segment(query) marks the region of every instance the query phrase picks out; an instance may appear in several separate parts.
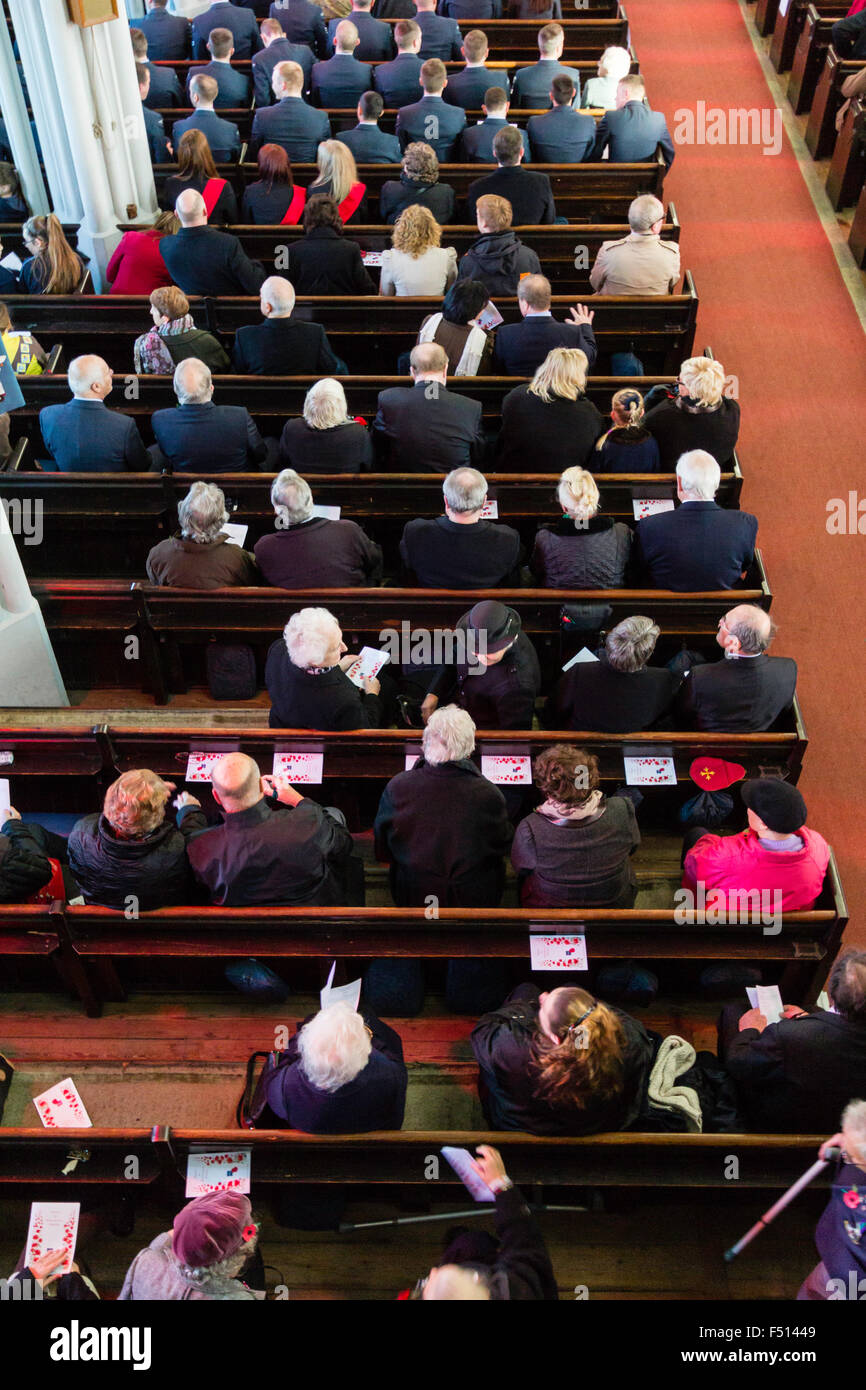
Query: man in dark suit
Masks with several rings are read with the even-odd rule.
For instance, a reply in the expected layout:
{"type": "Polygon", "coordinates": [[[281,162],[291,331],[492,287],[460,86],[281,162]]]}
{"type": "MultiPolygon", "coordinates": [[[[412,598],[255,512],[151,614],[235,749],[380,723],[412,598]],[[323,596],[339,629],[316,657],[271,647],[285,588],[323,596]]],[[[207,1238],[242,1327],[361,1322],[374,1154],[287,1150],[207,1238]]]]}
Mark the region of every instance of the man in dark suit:
{"type": "Polygon", "coordinates": [[[273,0],[268,17],[278,20],[282,25],[287,38],[292,42],[306,44],[316,56],[323,58],[327,56],[328,48],[328,37],[321,7],[310,0],[273,0]]]}
{"type": "Polygon", "coordinates": [[[487,69],[486,62],[489,52],[487,36],[477,28],[466,34],[461,49],[465,62],[463,71],[450,75],[445,93],[445,100],[466,110],[477,110],[482,105],[487,91],[492,87],[500,87],[507,98],[509,88],[507,74],[487,69]]]}
{"type": "Polygon", "coordinates": [[[374,88],[382,95],[386,108],[398,108],[419,100],[421,88],[420,77],[422,61],[418,55],[421,43],[421,30],[412,19],[401,19],[394,27],[394,35],[397,52],[396,58],[389,62],[377,64],[373,70],[374,88]]]}
{"type": "Polygon", "coordinates": [[[357,163],[378,164],[398,164],[401,160],[401,151],[397,137],[381,131],[378,125],[384,106],[382,97],[375,91],[365,91],[357,105],[358,125],[352,129],[337,132],[335,138],[348,145],[357,163]]]}
{"type": "MultiPolygon", "coordinates": [[[[481,108],[485,114],[485,119],[465,128],[462,137],[462,158],[468,162],[493,163],[498,160],[494,152],[494,137],[508,125],[507,116],[509,105],[507,93],[498,87],[490,87],[485,93],[481,108]]],[[[530,160],[530,148],[525,130],[519,130],[524,161],[530,160]]],[[[551,216],[540,220],[553,221],[555,217],[551,216]]],[[[545,180],[549,183],[546,175],[541,175],[545,180]]],[[[508,198],[510,194],[502,193],[508,198]]]]}
{"type": "Polygon", "coordinates": [[[238,126],[216,115],[213,105],[218,94],[218,83],[210,76],[195,76],[190,83],[190,97],[195,110],[192,116],[174,123],[172,129],[172,145],[177,149],[183,134],[189,129],[198,129],[205,135],[216,163],[227,162],[236,159],[240,152],[241,144],[238,126]]]}
{"type": "Polygon", "coordinates": [[[639,522],[636,531],[637,555],[649,584],[654,587],[682,592],[694,592],[730,589],[737,585],[753,560],[758,526],[757,518],[745,511],[721,509],[713,500],[720,483],[720,467],[707,451],[693,450],[681,456],[676,466],[679,508],[649,516],[639,522]]]}
{"type": "MultiPolygon", "coordinates": [[[[549,177],[545,172],[520,168],[524,155],[525,133],[504,121],[493,137],[492,153],[499,166],[495,172],[482,176],[470,185],[467,194],[467,208],[469,219],[475,219],[478,198],[490,195],[502,196],[511,203],[513,225],[532,226],[553,223],[557,216],[549,177]]],[[[464,142],[468,136],[468,130],[464,135],[464,142]]]]}
{"type": "Polygon", "coordinates": [[[147,100],[150,84],[150,69],[146,64],[136,63],[136,70],[140,95],[142,102],[142,111],[151,160],[155,164],[168,163],[172,155],[165,132],[163,119],[161,115],[147,106],[147,100]]]}
{"type": "Polygon", "coordinates": [[[579,98],[580,86],[579,71],[562,64],[560,60],[564,49],[564,32],[560,24],[550,22],[538,32],[539,60],[535,64],[517,69],[512,80],[512,103],[520,108],[541,110],[550,107],[550,92],[553,79],[559,75],[571,77],[574,83],[579,98]]]}
{"type": "Polygon", "coordinates": [[[74,399],[66,403],[45,407],[40,411],[39,422],[43,440],[59,471],[82,472],[108,472],[141,471],[148,467],[150,460],[134,420],[128,416],[110,410],[103,404],[113,387],[111,370],[102,358],[84,355],[73,360],[68,367],[68,383],[74,399]]]}
{"type": "Polygon", "coordinates": [[[155,63],[148,61],[148,41],[143,31],[139,27],[130,30],[135,62],[147,67],[150,75],[150,84],[145,104],[151,111],[184,105],[184,94],[173,68],[159,66],[155,63]]]}
{"type": "Polygon", "coordinates": [[[247,257],[237,236],[207,226],[207,210],[202,195],[192,189],[186,189],[178,198],[174,208],[182,225],[178,233],[161,239],[160,252],[175,285],[188,295],[225,295],[246,296],[258,294],[266,275],[263,265],[247,257]]]}
{"type": "MultiPolygon", "coordinates": [[[[359,37],[359,45],[355,54],[356,58],[362,61],[378,61],[391,59],[394,52],[393,32],[392,26],[372,17],[371,12],[372,0],[352,0],[352,10],[348,18],[356,27],[359,37]]],[[[336,17],[330,21],[328,27],[329,40],[333,41],[339,21],[336,17]]]]}
{"type": "Polygon", "coordinates": [[[661,147],[666,169],[670,169],[675,157],[675,149],[663,115],[650,109],[645,101],[645,85],[642,77],[632,74],[621,79],[617,91],[617,109],[605,112],[598,126],[592,160],[600,161],[607,149],[609,162],[640,162],[655,159],[657,146],[661,147]]]}
{"type": "Polygon", "coordinates": [[[551,110],[539,116],[531,117],[527,124],[527,129],[533,161],[554,164],[577,164],[589,159],[593,153],[596,137],[596,126],[593,117],[574,111],[575,85],[569,76],[559,75],[552,81],[550,93],[551,110]]]}
{"type": "Polygon", "coordinates": [[[273,72],[272,84],[277,100],[275,105],[257,110],[254,116],[250,145],[250,157],[255,158],[261,146],[266,143],[275,143],[285,149],[292,163],[315,162],[319,143],[330,138],[330,123],[325,112],[314,109],[306,104],[301,95],[304,83],[304,73],[299,64],[291,62],[277,64],[273,72]]]}
{"type": "Polygon", "coordinates": [[[422,36],[420,55],[424,60],[434,58],[444,61],[459,61],[461,57],[462,36],[456,21],[442,17],[436,13],[436,0],[415,0],[416,15],[415,20],[421,30],[422,36]]]}
{"type": "Polygon", "coordinates": [[[416,345],[410,356],[412,387],[387,388],[378,395],[378,409],[373,428],[374,446],[386,468],[392,471],[416,471],[447,472],[462,465],[470,465],[481,456],[484,446],[481,403],[446,390],[448,357],[437,343],[416,345]]]}
{"type": "Polygon", "coordinates": [[[341,109],[356,106],[362,94],[371,88],[372,82],[370,65],[357,60],[353,55],[359,41],[358,32],[354,24],[344,19],[337,25],[334,36],[334,54],[329,60],[317,62],[314,66],[312,76],[312,99],[317,106],[341,109]]]}
{"type": "Polygon", "coordinates": [[[570,319],[563,322],[553,319],[551,312],[551,284],[543,275],[528,275],[519,282],[517,293],[522,318],[520,323],[500,325],[495,339],[494,362],[496,370],[506,375],[532,377],[551,349],[557,347],[578,348],[586,354],[590,371],[595,361],[597,353],[592,326],[595,311],[588,311],[582,304],[569,309],[570,319]]]}
{"type": "Polygon", "coordinates": [[[233,34],[236,57],[242,60],[249,59],[262,47],[255,15],[251,10],[234,5],[228,0],[215,0],[209,9],[195,17],[192,22],[193,58],[206,59],[208,55],[208,40],[212,30],[223,27],[233,34]]]}
{"type": "Polygon", "coordinates": [[[295,292],[290,282],[282,277],[272,276],[265,281],[260,290],[260,307],[265,321],[261,324],[243,326],[236,331],[233,355],[233,370],[240,375],[253,374],[271,376],[330,376],[346,372],[345,364],[332,352],[324,328],[319,324],[291,318],[295,303],[295,292]]]}
{"type": "Polygon", "coordinates": [[[149,56],[152,61],[177,61],[189,59],[190,54],[191,33],[189,22],[180,16],[168,14],[168,0],[145,0],[147,14],[130,22],[131,26],[141,31],[147,39],[149,56]]]}
{"type": "Polygon", "coordinates": [[[234,69],[231,65],[231,59],[235,51],[233,35],[229,29],[220,28],[212,31],[208,40],[208,48],[212,56],[212,61],[204,67],[190,69],[187,86],[189,90],[194,77],[200,75],[210,77],[218,83],[218,93],[213,105],[219,109],[248,107],[250,103],[250,82],[245,74],[234,69]]]}
{"type": "Polygon", "coordinates": [[[152,416],[152,429],[158,445],[151,452],[151,471],[161,471],[166,465],[179,472],[205,473],[254,471],[267,460],[267,448],[246,408],[241,406],[214,405],[213,400],[214,386],[210,369],[197,358],[187,358],[176,366],[173,383],[179,406],[157,411],[152,416]]]}
{"type": "Polygon", "coordinates": [[[263,50],[252,57],[252,69],[256,107],[261,108],[272,104],[276,99],[272,84],[273,72],[277,65],[284,62],[292,62],[301,66],[304,76],[302,91],[309,91],[315,56],[311,48],[304,44],[289,42],[278,19],[265,19],[261,25],[260,32],[264,46],[263,50]]]}
{"type": "Polygon", "coordinates": [[[413,519],[405,525],[400,545],[400,555],[412,583],[424,588],[485,589],[501,586],[519,586],[522,551],[519,533],[501,522],[481,519],[487,496],[487,480],[474,468],[462,467],[450,471],[444,482],[445,516],[429,519],[413,519]]]}
{"type": "Polygon", "coordinates": [[[448,79],[444,63],[437,59],[428,59],[422,65],[420,75],[423,96],[421,100],[399,110],[396,123],[396,133],[403,151],[414,141],[425,141],[434,151],[440,163],[454,161],[459,144],[459,137],[466,124],[466,116],[462,108],[450,106],[441,98],[448,79]]]}
{"type": "MultiPolygon", "coordinates": [[[[692,664],[681,689],[679,704],[680,714],[686,726],[709,732],[767,732],[783,712],[791,707],[796,690],[797,665],[793,659],[765,655],[776,630],[768,614],[754,605],[740,605],[728,611],[720,621],[716,642],[726,652],[723,660],[711,663],[692,664]]],[[[689,661],[689,653],[682,653],[681,662],[689,661]]]]}

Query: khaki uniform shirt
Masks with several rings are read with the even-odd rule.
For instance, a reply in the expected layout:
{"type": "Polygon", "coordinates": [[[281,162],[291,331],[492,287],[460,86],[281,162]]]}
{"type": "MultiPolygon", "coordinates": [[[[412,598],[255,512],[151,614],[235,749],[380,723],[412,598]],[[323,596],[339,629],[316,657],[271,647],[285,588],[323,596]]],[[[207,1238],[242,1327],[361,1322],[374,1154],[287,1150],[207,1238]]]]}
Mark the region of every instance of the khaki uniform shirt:
{"type": "Polygon", "coordinates": [[[632,233],[617,241],[603,242],[589,277],[596,293],[612,295],[660,295],[672,293],[680,277],[680,251],[677,243],[662,240],[655,233],[632,233]]]}

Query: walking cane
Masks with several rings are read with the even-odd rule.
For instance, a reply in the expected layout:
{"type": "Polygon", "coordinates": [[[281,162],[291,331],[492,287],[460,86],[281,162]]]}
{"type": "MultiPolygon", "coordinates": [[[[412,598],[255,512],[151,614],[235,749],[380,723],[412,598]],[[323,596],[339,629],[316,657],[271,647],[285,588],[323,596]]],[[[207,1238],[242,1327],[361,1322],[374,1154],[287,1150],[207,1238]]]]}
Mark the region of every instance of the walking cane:
{"type": "Polygon", "coordinates": [[[724,1253],[724,1259],[730,1262],[787,1207],[802,1190],[807,1186],[832,1162],[841,1157],[841,1148],[830,1147],[825,1150],[827,1157],[817,1161],[804,1173],[795,1182],[743,1237],[724,1253]]]}

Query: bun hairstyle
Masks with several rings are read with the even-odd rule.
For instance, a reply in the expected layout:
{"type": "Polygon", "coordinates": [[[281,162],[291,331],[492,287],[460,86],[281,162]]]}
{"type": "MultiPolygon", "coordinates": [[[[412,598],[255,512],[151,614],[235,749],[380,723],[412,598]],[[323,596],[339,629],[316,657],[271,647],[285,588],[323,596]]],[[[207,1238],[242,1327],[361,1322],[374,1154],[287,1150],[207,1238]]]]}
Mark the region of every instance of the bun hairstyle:
{"type": "Polygon", "coordinates": [[[612,1100],[621,1092],[624,1079],[625,1034],[617,1016],[609,1007],[581,988],[561,988],[553,992],[549,1020],[550,1029],[560,1039],[556,1044],[539,1032],[534,1039],[533,1050],[537,1096],[558,1110],[584,1110],[593,1102],[612,1100]]]}
{"type": "Polygon", "coordinates": [[[633,388],[626,388],[616,392],[612,399],[612,411],[616,416],[619,427],[636,432],[641,431],[644,415],[644,401],[641,393],[633,388]]]}

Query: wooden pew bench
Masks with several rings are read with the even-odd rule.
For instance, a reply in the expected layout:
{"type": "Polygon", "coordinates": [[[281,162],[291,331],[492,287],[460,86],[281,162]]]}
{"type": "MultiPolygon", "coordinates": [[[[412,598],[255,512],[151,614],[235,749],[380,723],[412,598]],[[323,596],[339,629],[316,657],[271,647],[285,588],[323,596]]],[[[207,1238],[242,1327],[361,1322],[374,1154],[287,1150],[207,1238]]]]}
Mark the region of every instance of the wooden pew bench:
{"type": "Polygon", "coordinates": [[[866,98],[860,97],[852,100],[845,114],[842,127],[838,134],[826,182],[826,191],[831,204],[836,210],[856,204],[866,181],[866,98]]]}
{"type": "Polygon", "coordinates": [[[817,9],[822,17],[828,19],[831,25],[846,15],[850,6],[840,0],[822,0],[817,6],[810,0],[790,0],[784,13],[777,11],[769,53],[770,62],[778,73],[784,73],[792,67],[799,41],[805,25],[808,9],[817,9]]]}
{"type": "Polygon", "coordinates": [[[849,235],[849,246],[856,263],[861,269],[866,267],[866,182],[860,193],[849,235]]]}
{"type": "Polygon", "coordinates": [[[856,60],[840,59],[832,45],[827,48],[823,69],[818,82],[807,125],[805,140],[808,148],[814,159],[826,158],[833,153],[837,135],[835,123],[838,111],[843,101],[842,86],[847,77],[862,71],[866,63],[856,60]]]}
{"type": "Polygon", "coordinates": [[[787,95],[795,114],[803,114],[811,109],[830,43],[832,26],[840,16],[836,11],[838,7],[823,3],[806,3],[801,33],[793,57],[787,95]]]}

